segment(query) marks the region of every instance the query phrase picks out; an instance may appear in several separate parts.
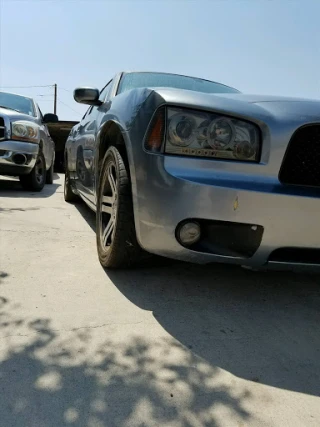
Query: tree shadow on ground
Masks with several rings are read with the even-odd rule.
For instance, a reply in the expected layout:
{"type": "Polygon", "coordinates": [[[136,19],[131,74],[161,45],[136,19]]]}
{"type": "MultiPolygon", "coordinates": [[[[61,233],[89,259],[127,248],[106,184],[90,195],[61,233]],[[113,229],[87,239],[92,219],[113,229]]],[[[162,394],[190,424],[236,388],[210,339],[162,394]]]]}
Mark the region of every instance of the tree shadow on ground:
{"type": "MultiPolygon", "coordinates": [[[[190,349],[205,360],[212,366],[219,367],[241,378],[275,387],[313,395],[320,395],[320,335],[319,331],[320,317],[320,275],[314,275],[274,272],[250,272],[234,266],[216,265],[199,266],[157,258],[141,268],[124,271],[116,271],[110,270],[106,273],[123,295],[140,308],[151,311],[156,319],[166,331],[186,348],[190,349]]],[[[95,230],[95,215],[82,203],[76,206],[93,230],[95,230]]]]}
{"type": "Polygon", "coordinates": [[[178,427],[214,427],[220,425],[216,411],[224,407],[230,416],[244,423],[254,417],[246,411],[244,402],[252,397],[248,391],[237,392],[230,387],[219,385],[219,369],[211,366],[173,339],[165,338],[149,341],[141,336],[134,336],[128,341],[122,341],[109,331],[86,328],[79,330],[55,330],[48,319],[36,319],[18,315],[19,309],[14,303],[2,298],[0,304],[1,351],[0,356],[0,385],[2,392],[0,402],[1,425],[20,427],[62,427],[66,426],[89,427],[147,427],[151,426],[178,427]]]}
{"type": "Polygon", "coordinates": [[[16,211],[22,212],[27,211],[36,211],[41,209],[38,207],[21,208],[1,208],[0,206],[0,212],[6,212],[8,213],[16,211]]]}
{"type": "Polygon", "coordinates": [[[9,275],[8,274],[2,271],[0,271],[0,285],[1,283],[1,279],[5,278],[9,275]]]}
{"type": "Polygon", "coordinates": [[[197,266],[180,263],[163,268],[153,268],[136,271],[108,271],[107,274],[122,293],[132,302],[143,309],[152,311],[154,317],[165,329],[168,333],[186,347],[192,349],[212,366],[219,367],[239,377],[280,388],[313,395],[320,395],[320,336],[319,332],[320,316],[320,297],[319,276],[312,276],[283,273],[252,273],[236,267],[216,265],[212,266],[197,266]]]}

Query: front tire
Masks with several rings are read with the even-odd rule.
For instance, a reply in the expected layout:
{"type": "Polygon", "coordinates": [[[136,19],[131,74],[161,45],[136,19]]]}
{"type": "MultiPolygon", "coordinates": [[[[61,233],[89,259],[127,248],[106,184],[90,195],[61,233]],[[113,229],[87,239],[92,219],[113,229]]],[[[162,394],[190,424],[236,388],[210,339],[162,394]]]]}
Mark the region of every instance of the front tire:
{"type": "Polygon", "coordinates": [[[100,263],[103,267],[116,269],[129,267],[137,263],[142,259],[144,252],[139,245],[137,241],[135,228],[130,178],[122,158],[118,150],[114,147],[110,147],[106,153],[102,165],[99,182],[97,204],[96,227],[97,249],[100,263]]]}
{"type": "Polygon", "coordinates": [[[22,186],[24,190],[31,191],[35,191],[40,192],[43,188],[45,184],[46,180],[46,168],[45,159],[43,153],[40,151],[37,158],[36,163],[34,167],[30,173],[26,175],[21,175],[19,178],[22,186]]]}
{"type": "Polygon", "coordinates": [[[64,198],[66,202],[71,203],[75,202],[79,200],[79,198],[73,191],[71,185],[70,179],[70,175],[68,169],[65,170],[64,190],[64,198]]]}
{"type": "Polygon", "coordinates": [[[46,173],[46,183],[49,184],[53,184],[54,172],[54,162],[52,162],[51,166],[47,172],[46,173]]]}

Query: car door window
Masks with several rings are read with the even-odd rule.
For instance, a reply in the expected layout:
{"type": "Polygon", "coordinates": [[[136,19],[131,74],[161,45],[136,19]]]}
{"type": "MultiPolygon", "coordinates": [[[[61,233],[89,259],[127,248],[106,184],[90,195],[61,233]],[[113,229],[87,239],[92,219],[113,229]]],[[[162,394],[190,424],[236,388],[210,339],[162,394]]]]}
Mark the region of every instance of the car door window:
{"type": "Polygon", "coordinates": [[[113,80],[109,81],[105,87],[100,91],[100,95],[99,100],[105,103],[108,98],[112,87],[112,81],[113,80]]]}
{"type": "MultiPolygon", "coordinates": [[[[107,84],[100,92],[99,100],[103,102],[105,102],[105,101],[108,97],[112,87],[112,80],[107,83],[107,84]]],[[[95,111],[98,107],[96,106],[92,106],[94,105],[90,106],[84,115],[81,120],[81,122],[85,119],[89,119],[89,116],[95,107],[95,111]]]]}
{"type": "Polygon", "coordinates": [[[40,116],[41,121],[43,122],[43,116],[42,111],[41,111],[39,106],[37,104],[37,108],[40,116]]]}
{"type": "Polygon", "coordinates": [[[48,137],[49,135],[50,137],[51,138],[50,134],[49,133],[48,127],[46,123],[44,123],[44,120],[42,112],[40,109],[39,105],[36,104],[37,113],[37,117],[38,116],[40,117],[40,121],[44,130],[48,137]]]}
{"type": "Polygon", "coordinates": [[[81,121],[85,119],[85,117],[86,117],[91,113],[93,106],[90,106],[86,112],[85,113],[81,120],[81,121]]]}

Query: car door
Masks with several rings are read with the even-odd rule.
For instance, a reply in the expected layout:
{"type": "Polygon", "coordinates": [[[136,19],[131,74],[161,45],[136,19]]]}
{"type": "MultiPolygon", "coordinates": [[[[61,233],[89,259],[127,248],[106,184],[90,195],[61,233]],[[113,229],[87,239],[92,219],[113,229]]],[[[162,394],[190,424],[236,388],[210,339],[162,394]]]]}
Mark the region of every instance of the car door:
{"type": "Polygon", "coordinates": [[[90,106],[89,108],[79,123],[72,128],[66,142],[65,149],[65,154],[67,155],[68,163],[66,166],[69,170],[70,176],[72,179],[76,179],[76,148],[78,136],[78,132],[82,122],[84,120],[88,113],[91,108],[90,106]]]}
{"type": "Polygon", "coordinates": [[[46,166],[47,170],[51,165],[54,157],[54,152],[55,148],[54,146],[54,142],[51,137],[47,126],[44,122],[43,119],[43,115],[38,105],[36,103],[37,119],[38,123],[40,127],[40,139],[43,143],[42,150],[45,158],[46,166]]]}
{"type": "Polygon", "coordinates": [[[77,133],[75,151],[76,149],[76,186],[81,195],[87,199],[90,204],[95,204],[94,189],[94,175],[93,166],[97,132],[102,118],[106,111],[106,102],[108,99],[112,86],[112,80],[101,90],[99,99],[104,103],[100,106],[92,106],[80,124],[77,133]]]}

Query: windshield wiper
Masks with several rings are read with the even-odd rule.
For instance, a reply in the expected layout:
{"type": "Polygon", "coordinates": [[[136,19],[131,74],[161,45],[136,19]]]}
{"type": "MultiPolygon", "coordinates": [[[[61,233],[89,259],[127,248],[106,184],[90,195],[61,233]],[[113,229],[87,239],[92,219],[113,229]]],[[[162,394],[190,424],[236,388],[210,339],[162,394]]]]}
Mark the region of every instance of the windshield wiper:
{"type": "Polygon", "coordinates": [[[20,113],[22,112],[18,110],[13,108],[1,105],[0,104],[0,108],[3,108],[15,111],[20,113]]]}

